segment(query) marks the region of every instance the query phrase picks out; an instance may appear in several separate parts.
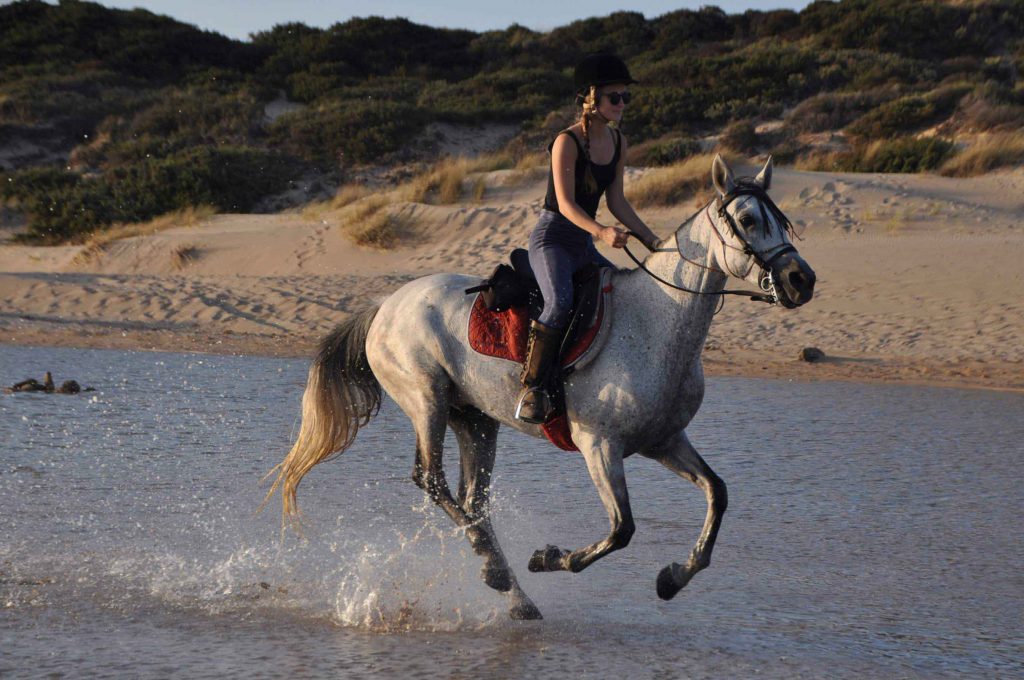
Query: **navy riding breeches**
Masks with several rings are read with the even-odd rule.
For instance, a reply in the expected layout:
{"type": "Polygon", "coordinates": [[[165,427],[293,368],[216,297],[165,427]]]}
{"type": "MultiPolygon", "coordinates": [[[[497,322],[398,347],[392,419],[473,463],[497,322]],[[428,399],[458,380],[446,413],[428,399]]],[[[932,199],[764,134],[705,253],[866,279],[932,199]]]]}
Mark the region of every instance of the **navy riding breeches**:
{"type": "Polygon", "coordinates": [[[544,306],[538,321],[551,328],[563,328],[568,324],[573,298],[573,274],[589,263],[594,262],[601,266],[614,267],[614,265],[597,251],[591,235],[575,225],[561,214],[547,210],[542,210],[541,216],[529,238],[529,261],[542,293],[544,306]]]}

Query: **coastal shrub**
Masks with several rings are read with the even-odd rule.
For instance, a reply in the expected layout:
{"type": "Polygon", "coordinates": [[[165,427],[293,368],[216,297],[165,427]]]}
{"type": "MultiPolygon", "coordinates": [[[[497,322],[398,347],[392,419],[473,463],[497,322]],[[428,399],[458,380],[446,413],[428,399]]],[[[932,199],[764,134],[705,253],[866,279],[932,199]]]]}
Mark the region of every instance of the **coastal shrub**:
{"type": "Polygon", "coordinates": [[[253,68],[259,60],[259,49],[248,43],[231,39],[164,16],[143,10],[124,11],[108,8],[93,2],[64,2],[53,4],[32,0],[0,5],[0,66],[15,64],[45,64],[50,72],[76,64],[94,64],[106,70],[139,77],[151,82],[170,82],[198,69],[216,66],[245,70],[253,68]]]}
{"type": "MultiPolygon", "coordinates": [[[[394,164],[422,160],[425,148],[405,143],[433,120],[472,122],[506,120],[524,123],[520,143],[540,150],[548,140],[547,122],[571,119],[572,68],[581,53],[605,48],[621,54],[639,81],[623,127],[635,147],[646,140],[715,136],[729,121],[787,116],[788,136],[845,128],[857,143],[898,138],[948,120],[943,129],[1010,131],[1021,126],[1024,110],[1018,74],[1024,69],[1024,4],[1016,0],[849,0],[812,3],[802,10],[729,14],[716,7],[674,11],[649,19],[635,11],[585,19],[542,33],[519,26],[484,33],[419,25],[405,19],[357,18],[322,29],[292,22],[256,34],[251,42],[232,40],[143,10],[123,11],[88,2],[24,0],[0,6],[0,137],[43,147],[39,158],[71,155],[68,165],[106,174],[116,167],[175,157],[200,147],[260,147],[306,159],[324,170],[360,164],[394,164]],[[262,127],[261,107],[280,91],[311,106],[262,127]]],[[[664,148],[653,161],[672,162],[678,152],[664,148]]],[[[780,139],[765,137],[761,148],[780,148],[780,139]]]]}
{"type": "Polygon", "coordinates": [[[987,53],[1000,36],[1021,28],[1020,18],[1024,13],[1024,9],[1013,3],[993,3],[987,7],[976,7],[977,3],[923,2],[919,0],[849,0],[841,3],[827,2],[813,3],[800,13],[801,30],[814,35],[818,45],[833,48],[868,48],[880,52],[888,52],[921,59],[942,59],[956,56],[987,53]]]}
{"type": "Polygon", "coordinates": [[[719,139],[720,144],[727,149],[743,154],[752,153],[760,143],[754,122],[750,120],[732,122],[724,129],[719,139]]]}
{"type": "Polygon", "coordinates": [[[910,173],[922,172],[936,169],[953,154],[955,147],[950,141],[935,137],[923,138],[903,137],[892,140],[881,140],[856,146],[852,149],[843,151],[835,150],[814,151],[798,159],[797,169],[821,171],[910,173]]]}
{"type": "Polygon", "coordinates": [[[165,159],[153,160],[113,169],[97,177],[84,177],[65,171],[50,170],[45,173],[23,170],[0,178],[3,185],[3,197],[14,199],[29,218],[28,239],[51,243],[66,241],[120,222],[140,222],[188,205],[209,204],[223,211],[242,212],[250,210],[263,196],[283,191],[300,167],[295,161],[270,152],[247,149],[221,149],[199,148],[165,159]]]}
{"type": "Polygon", "coordinates": [[[648,49],[655,36],[655,31],[643,14],[633,11],[617,11],[605,16],[594,16],[572,22],[564,26],[556,27],[541,38],[540,43],[559,62],[570,63],[580,55],[600,51],[611,51],[627,59],[648,49]]]}
{"type": "Polygon", "coordinates": [[[474,123],[484,120],[521,120],[532,115],[535,111],[549,109],[568,97],[572,90],[571,80],[565,77],[555,76],[547,69],[503,69],[498,71],[482,73],[458,82],[436,81],[424,87],[417,101],[418,106],[430,113],[432,117],[445,120],[474,123]]]}
{"type": "Polygon", "coordinates": [[[888,138],[905,134],[949,115],[954,109],[960,99],[973,88],[963,83],[941,87],[926,94],[905,96],[882,105],[868,112],[845,128],[852,135],[866,139],[888,138]]]}
{"type": "Polygon", "coordinates": [[[245,88],[223,93],[210,92],[207,88],[170,89],[149,105],[128,116],[109,117],[96,128],[96,135],[108,140],[106,144],[76,149],[76,154],[81,161],[92,167],[109,167],[162,158],[202,146],[248,146],[261,137],[264,105],[245,88]]]}
{"type": "Polygon", "coordinates": [[[1014,88],[994,81],[987,81],[977,87],[960,101],[959,108],[963,115],[963,126],[975,131],[988,131],[1013,128],[1017,129],[1024,128],[1024,87],[1018,85],[1014,88]]]}
{"type": "Polygon", "coordinates": [[[947,176],[960,177],[979,175],[1001,167],[1017,165],[1024,162],[1024,133],[1018,131],[995,134],[980,138],[973,144],[945,162],[940,169],[940,174],[947,176]]]}
{"type": "Polygon", "coordinates": [[[317,164],[323,169],[382,161],[386,156],[403,148],[408,140],[423,128],[424,118],[419,109],[408,103],[372,100],[356,102],[332,102],[284,114],[269,126],[269,140],[274,147],[317,164]]]}
{"type": "Polygon", "coordinates": [[[850,161],[849,170],[865,172],[914,173],[936,169],[953,153],[954,145],[950,142],[940,138],[932,137],[923,139],[903,138],[890,141],[879,141],[855,151],[850,161]]]}
{"type": "Polygon", "coordinates": [[[844,127],[880,104],[893,98],[891,90],[876,89],[864,92],[827,92],[807,98],[795,107],[786,118],[786,127],[796,133],[812,133],[839,129],[844,127]]]}
{"type": "Polygon", "coordinates": [[[661,166],[673,164],[701,151],[701,146],[699,142],[691,138],[675,136],[668,136],[654,140],[640,143],[629,147],[626,163],[632,166],[661,166]]]}

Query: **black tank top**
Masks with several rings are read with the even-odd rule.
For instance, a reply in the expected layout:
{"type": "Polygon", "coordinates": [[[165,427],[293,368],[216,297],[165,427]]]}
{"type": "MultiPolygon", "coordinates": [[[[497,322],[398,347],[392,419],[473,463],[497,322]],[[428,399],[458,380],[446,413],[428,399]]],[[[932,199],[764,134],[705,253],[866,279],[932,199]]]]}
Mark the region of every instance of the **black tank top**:
{"type": "MultiPolygon", "coordinates": [[[[572,131],[564,130],[558,134],[569,134],[577,145],[578,152],[575,167],[575,201],[592,219],[596,217],[598,205],[602,195],[614,180],[619,159],[621,142],[621,134],[618,130],[614,130],[615,138],[615,150],[614,155],[610,163],[603,165],[590,161],[591,170],[597,183],[597,190],[593,192],[588,192],[585,184],[584,173],[587,161],[584,149],[580,141],[572,131]]],[[[549,165],[549,177],[547,193],[544,203],[544,208],[550,211],[560,213],[553,178],[553,170],[549,165]]],[[[548,147],[549,155],[554,143],[554,139],[548,147]]]]}

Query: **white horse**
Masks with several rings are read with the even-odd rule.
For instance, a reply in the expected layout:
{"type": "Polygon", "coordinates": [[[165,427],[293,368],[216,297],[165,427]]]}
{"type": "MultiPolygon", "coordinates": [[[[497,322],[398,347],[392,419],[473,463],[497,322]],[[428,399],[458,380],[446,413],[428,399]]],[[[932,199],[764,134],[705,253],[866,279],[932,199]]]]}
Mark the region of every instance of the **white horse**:
{"type": "MultiPolygon", "coordinates": [[[[600,558],[627,545],[634,530],[622,460],[635,452],[657,461],[704,490],[709,507],[701,533],[685,565],[673,563],[661,570],[655,583],[658,596],[669,600],[708,564],[727,503],[726,486],[695,450],[684,431],[701,406],[705,386],[700,353],[729,274],[763,288],[789,309],[812,298],[815,275],[790,242],[789,222],[767,197],[772,171],[771,158],[755,178],[737,182],[725,161],[716,156],[711,175],[719,197],[656,248],[639,269],[613,274],[612,323],[600,354],[565,380],[565,401],[572,439],[580,451],[611,521],[609,536],[580,550],[563,550],[550,545],[531,556],[530,571],[582,570],[600,558]]],[[[488,494],[500,423],[540,438],[540,427],[514,419],[520,365],[474,352],[468,345],[467,328],[473,297],[463,294],[478,278],[440,273],[409,282],[377,307],[350,317],[325,338],[311,368],[302,403],[302,422],[297,441],[280,465],[268,498],[280,485],[285,516],[296,514],[296,490],[303,476],[317,463],[346,449],[380,406],[382,386],[412,421],[417,439],[413,479],[465,532],[475,551],[484,558],[482,577],[488,586],[507,594],[512,618],[541,618],[540,612],[520,587],[499,546],[489,519],[488,494]],[[446,427],[452,427],[460,448],[461,474],[456,495],[451,494],[442,466],[442,449],[446,427]]]]}

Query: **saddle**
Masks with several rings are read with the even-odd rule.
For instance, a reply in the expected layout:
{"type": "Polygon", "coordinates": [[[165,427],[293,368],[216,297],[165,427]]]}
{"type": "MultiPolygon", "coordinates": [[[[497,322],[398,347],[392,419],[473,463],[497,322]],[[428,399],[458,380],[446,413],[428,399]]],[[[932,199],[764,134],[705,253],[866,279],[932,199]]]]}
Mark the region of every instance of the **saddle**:
{"type": "MultiPolygon", "coordinates": [[[[466,289],[466,294],[478,294],[470,314],[468,334],[470,346],[479,353],[523,363],[526,358],[526,342],[530,320],[538,318],[543,308],[543,299],[528,258],[528,251],[516,248],[510,255],[510,265],[502,263],[497,266],[491,276],[479,285],[466,289]]],[[[594,264],[586,266],[574,275],[574,299],[569,324],[560,348],[558,367],[548,379],[548,387],[555,409],[553,415],[541,426],[545,434],[556,446],[565,450],[578,450],[571,438],[565,413],[563,379],[594,356],[600,348],[599,333],[609,315],[605,298],[612,290],[610,282],[611,271],[594,264]]]]}

